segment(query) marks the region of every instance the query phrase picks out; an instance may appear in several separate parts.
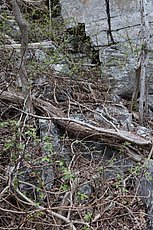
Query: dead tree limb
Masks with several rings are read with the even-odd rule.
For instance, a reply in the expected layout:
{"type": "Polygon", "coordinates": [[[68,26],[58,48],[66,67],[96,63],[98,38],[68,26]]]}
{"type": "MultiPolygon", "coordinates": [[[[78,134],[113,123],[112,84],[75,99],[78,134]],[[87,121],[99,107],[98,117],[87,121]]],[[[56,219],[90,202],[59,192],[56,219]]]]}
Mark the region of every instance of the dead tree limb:
{"type": "Polygon", "coordinates": [[[21,41],[20,57],[19,74],[18,78],[19,82],[21,82],[22,91],[25,101],[25,110],[29,112],[33,112],[33,108],[31,100],[30,92],[30,88],[27,74],[26,67],[26,58],[28,43],[28,25],[21,13],[20,9],[18,5],[17,0],[12,0],[12,7],[13,13],[15,17],[17,23],[20,29],[22,38],[21,41]]]}
{"type": "Polygon", "coordinates": [[[149,48],[150,46],[150,42],[149,25],[147,11],[147,1],[145,0],[140,0],[140,6],[141,26],[141,51],[139,57],[139,59],[136,70],[135,89],[133,93],[131,105],[132,110],[136,102],[138,95],[138,91],[140,91],[139,108],[139,118],[140,124],[143,124],[144,118],[144,114],[148,114],[148,110],[147,99],[148,95],[147,94],[147,83],[146,70],[148,63],[149,58],[148,53],[149,48]]]}
{"type": "MultiPolygon", "coordinates": [[[[42,48],[47,49],[51,49],[56,50],[56,48],[53,44],[53,42],[48,41],[44,41],[42,42],[30,43],[28,44],[28,48],[33,49],[42,48]]],[[[21,44],[15,43],[13,43],[9,45],[5,45],[5,49],[11,50],[14,49],[21,49],[21,44]]],[[[4,49],[4,46],[0,46],[0,49],[4,49]]]]}
{"type": "MultiPolygon", "coordinates": [[[[51,119],[55,122],[60,125],[61,128],[65,129],[70,133],[76,136],[81,137],[92,137],[93,139],[106,140],[106,142],[111,144],[111,143],[127,141],[128,142],[145,148],[151,145],[151,141],[136,134],[128,131],[122,130],[118,130],[100,127],[95,126],[87,122],[85,122],[70,118],[67,118],[63,112],[61,110],[54,106],[49,102],[43,101],[45,100],[34,98],[33,96],[32,100],[34,107],[43,111],[43,114],[46,114],[50,117],[44,117],[44,119],[51,119]]],[[[0,91],[0,100],[6,101],[13,104],[14,102],[14,106],[20,105],[22,104],[24,99],[21,95],[5,91],[0,91]]],[[[38,117],[38,116],[28,113],[30,115],[34,117],[38,117]]]]}

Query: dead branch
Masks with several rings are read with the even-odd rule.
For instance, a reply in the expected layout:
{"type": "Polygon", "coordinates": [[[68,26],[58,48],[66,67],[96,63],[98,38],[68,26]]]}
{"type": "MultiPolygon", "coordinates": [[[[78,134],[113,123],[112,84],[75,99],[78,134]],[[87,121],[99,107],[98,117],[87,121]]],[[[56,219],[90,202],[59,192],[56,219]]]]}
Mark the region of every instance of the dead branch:
{"type": "MultiPolygon", "coordinates": [[[[45,42],[41,42],[31,43],[27,44],[27,48],[35,49],[40,48],[45,48],[43,49],[48,48],[56,49],[56,48],[51,41],[46,41],[48,42],[43,41],[45,42]]],[[[21,48],[21,44],[13,43],[12,44],[3,46],[0,46],[0,49],[5,49],[3,48],[11,50],[12,49],[19,49],[21,48]]]]}
{"type": "Polygon", "coordinates": [[[34,207],[38,209],[40,210],[38,211],[43,211],[49,213],[47,214],[51,214],[51,215],[60,219],[70,225],[70,229],[75,230],[76,230],[76,229],[71,220],[67,218],[66,217],[59,214],[49,209],[45,208],[44,207],[39,205],[38,207],[37,203],[34,202],[26,196],[21,192],[20,191],[19,189],[16,189],[16,192],[25,200],[29,203],[29,205],[34,207]]]}
{"type": "MultiPolygon", "coordinates": [[[[32,100],[35,108],[37,108],[44,112],[44,114],[46,114],[50,116],[49,118],[45,117],[42,118],[47,119],[52,119],[57,123],[63,128],[67,130],[68,132],[78,136],[79,137],[86,137],[91,136],[94,138],[103,139],[107,139],[111,142],[114,143],[114,141],[126,141],[143,147],[152,145],[151,144],[151,140],[146,139],[134,133],[129,132],[129,131],[110,129],[95,126],[89,123],[87,123],[78,120],[65,117],[65,115],[61,110],[54,106],[49,102],[43,101],[42,99],[38,99],[33,97],[32,100]]],[[[23,98],[21,95],[5,91],[0,91],[0,99],[2,100],[21,105],[23,102],[23,98]]],[[[29,115],[36,116],[30,113],[27,115],[29,115]]]]}

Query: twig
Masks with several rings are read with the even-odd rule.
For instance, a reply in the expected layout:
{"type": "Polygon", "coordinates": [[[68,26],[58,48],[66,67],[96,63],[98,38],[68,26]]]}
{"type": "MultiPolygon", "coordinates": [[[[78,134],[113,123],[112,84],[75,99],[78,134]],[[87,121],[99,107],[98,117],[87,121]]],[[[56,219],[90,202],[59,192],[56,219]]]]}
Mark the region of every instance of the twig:
{"type": "Polygon", "coordinates": [[[44,211],[54,216],[55,217],[56,217],[62,220],[68,224],[69,224],[72,230],[76,230],[75,226],[73,224],[70,220],[70,219],[67,218],[53,211],[43,207],[43,206],[38,205],[26,196],[21,192],[20,191],[19,189],[16,189],[16,192],[24,199],[29,203],[29,205],[33,206],[39,209],[39,211],[44,211]]]}
{"type": "Polygon", "coordinates": [[[7,186],[6,186],[0,194],[0,199],[1,199],[3,195],[7,192],[10,187],[9,185],[7,186]]]}
{"type": "Polygon", "coordinates": [[[151,158],[153,154],[153,145],[152,143],[152,147],[148,156],[147,160],[148,162],[151,158]]]}

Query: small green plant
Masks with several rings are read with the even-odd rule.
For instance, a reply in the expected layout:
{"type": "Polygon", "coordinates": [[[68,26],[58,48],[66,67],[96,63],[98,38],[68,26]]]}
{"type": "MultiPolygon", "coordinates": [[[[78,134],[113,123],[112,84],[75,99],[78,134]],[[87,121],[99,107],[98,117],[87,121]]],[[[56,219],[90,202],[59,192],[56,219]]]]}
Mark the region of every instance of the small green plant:
{"type": "Polygon", "coordinates": [[[71,180],[72,178],[72,181],[75,177],[75,175],[63,164],[65,163],[61,161],[57,161],[58,165],[59,165],[59,169],[62,173],[62,178],[64,181],[71,180]]]}
{"type": "Polygon", "coordinates": [[[92,217],[92,213],[88,212],[84,215],[84,219],[86,222],[90,222],[92,217]]]}
{"type": "Polygon", "coordinates": [[[65,184],[62,184],[60,187],[60,191],[64,191],[64,192],[69,190],[69,185],[65,184]]]}
{"type": "Polygon", "coordinates": [[[100,175],[100,176],[104,176],[104,169],[105,171],[104,166],[100,166],[98,167],[98,171],[100,175]]]}
{"type": "Polygon", "coordinates": [[[43,191],[38,187],[36,187],[37,195],[38,193],[38,198],[39,200],[43,200],[45,195],[43,191]]]}
{"type": "Polygon", "coordinates": [[[116,189],[120,189],[123,188],[123,176],[119,174],[117,174],[116,177],[116,183],[115,181],[114,185],[116,189]]]}
{"type": "Polygon", "coordinates": [[[53,163],[52,162],[52,160],[50,155],[48,155],[44,156],[41,160],[43,162],[53,163]]]}
{"type": "Polygon", "coordinates": [[[147,180],[147,181],[152,182],[153,180],[151,173],[147,172],[145,172],[145,176],[147,180]]]}
{"type": "Polygon", "coordinates": [[[63,174],[62,178],[65,180],[70,180],[75,178],[74,174],[72,173],[70,172],[72,171],[70,171],[66,168],[63,169],[63,174]]]}
{"type": "Polygon", "coordinates": [[[9,141],[5,142],[4,147],[4,151],[10,150],[13,146],[14,148],[14,141],[12,140],[7,140],[9,141]]]}
{"type": "Polygon", "coordinates": [[[134,176],[138,176],[142,171],[142,167],[141,163],[137,163],[135,166],[130,169],[130,171],[134,176]]]}
{"type": "Polygon", "coordinates": [[[28,128],[26,132],[25,131],[25,135],[26,135],[31,138],[36,139],[37,139],[36,132],[36,128],[30,127],[30,126],[26,128],[28,128]]]}
{"type": "Polygon", "coordinates": [[[74,180],[75,179],[75,175],[66,167],[64,162],[62,161],[55,161],[57,162],[59,167],[59,171],[60,171],[62,175],[61,174],[62,181],[62,185],[61,183],[59,190],[60,188],[60,191],[64,192],[69,190],[70,189],[69,182],[74,180]]]}
{"type": "Polygon", "coordinates": [[[78,199],[82,201],[83,201],[89,198],[88,195],[84,194],[85,193],[78,192],[77,195],[78,195],[78,199]]]}
{"type": "Polygon", "coordinates": [[[20,143],[16,145],[17,149],[23,151],[25,148],[25,144],[21,143],[20,143]]]}
{"type": "Polygon", "coordinates": [[[89,228],[90,227],[86,226],[81,229],[82,230],[89,230],[89,228]]]}
{"type": "Polygon", "coordinates": [[[52,152],[53,151],[53,147],[52,143],[48,142],[45,142],[44,145],[44,150],[47,152],[52,152]]]}

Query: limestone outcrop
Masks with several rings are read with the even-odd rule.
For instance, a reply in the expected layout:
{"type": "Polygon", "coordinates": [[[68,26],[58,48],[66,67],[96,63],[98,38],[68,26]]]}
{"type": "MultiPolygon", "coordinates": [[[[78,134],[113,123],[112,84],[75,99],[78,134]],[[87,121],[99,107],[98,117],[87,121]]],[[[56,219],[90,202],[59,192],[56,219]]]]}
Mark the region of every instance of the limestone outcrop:
{"type": "MultiPolygon", "coordinates": [[[[85,29],[87,36],[89,36],[93,46],[99,51],[99,58],[101,63],[101,67],[102,75],[110,85],[110,89],[115,93],[125,96],[130,96],[132,93],[134,83],[135,71],[135,66],[136,66],[141,44],[140,24],[140,20],[139,1],[135,0],[114,0],[109,2],[109,9],[105,0],[60,0],[62,17],[66,20],[68,28],[73,27],[81,23],[85,25],[85,29]]],[[[150,33],[151,37],[150,39],[151,43],[150,50],[150,57],[148,69],[149,87],[149,94],[153,94],[153,79],[152,70],[153,66],[152,57],[153,41],[152,37],[153,31],[152,27],[153,19],[153,5],[151,0],[148,0],[148,16],[150,24],[150,33]]]]}

